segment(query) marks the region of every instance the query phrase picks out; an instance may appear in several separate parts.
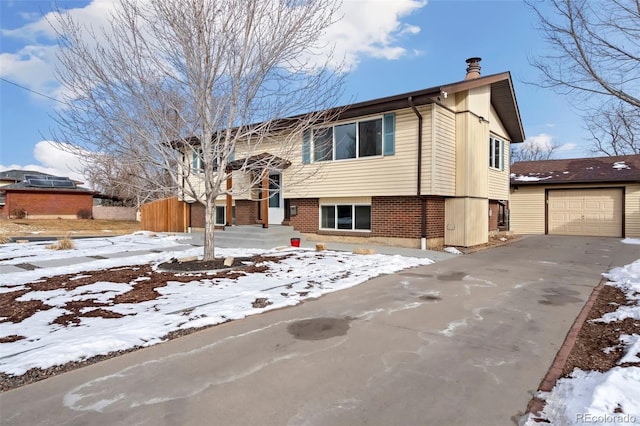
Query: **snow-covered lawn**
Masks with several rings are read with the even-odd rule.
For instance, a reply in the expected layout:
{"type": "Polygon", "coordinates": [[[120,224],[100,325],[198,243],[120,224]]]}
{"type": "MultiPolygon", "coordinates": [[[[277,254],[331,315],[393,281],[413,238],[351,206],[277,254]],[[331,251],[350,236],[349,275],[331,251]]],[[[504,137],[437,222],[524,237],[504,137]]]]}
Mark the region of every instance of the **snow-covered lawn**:
{"type": "Polygon", "coordinates": [[[75,274],[68,282],[86,279],[94,271],[149,264],[157,271],[157,265],[170,259],[201,255],[202,247],[185,248],[177,236],[158,236],[148,233],[137,233],[118,237],[74,240],[75,249],[56,252],[45,247],[51,243],[4,244],[0,246],[0,265],[39,264],[38,269],[1,274],[0,279],[0,296],[11,296],[15,302],[26,302],[46,307],[17,322],[8,321],[11,312],[0,312],[0,372],[12,375],[21,375],[31,368],[45,368],[106,353],[159,343],[170,333],[185,329],[216,324],[269,310],[297,304],[302,300],[360,284],[375,276],[431,263],[429,259],[382,255],[359,255],[343,252],[296,249],[275,250],[217,249],[216,256],[246,257],[258,254],[277,257],[277,261],[265,262],[266,272],[240,273],[231,279],[184,273],[179,275],[193,275],[193,280],[167,281],[167,285],[155,289],[160,295],[156,298],[138,303],[114,303],[115,298],[130,291],[149,277],[143,275],[127,283],[105,280],[83,285],[35,291],[31,287],[47,281],[47,277],[75,274]],[[115,317],[81,317],[78,324],[62,324],[53,321],[69,313],[69,302],[88,302],[98,306],[102,312],[107,311],[115,317]],[[54,260],[83,257],[83,262],[69,266],[55,266],[54,260]]]}
{"type": "MultiPolygon", "coordinates": [[[[620,347],[624,349],[624,356],[618,363],[619,365],[605,372],[574,370],[571,377],[559,379],[551,392],[539,392],[538,396],[546,402],[541,417],[554,425],[605,425],[640,424],[640,366],[622,366],[623,363],[640,363],[640,328],[637,333],[621,335],[620,340],[620,347]]],[[[609,281],[607,285],[615,286],[624,292],[628,300],[633,301],[629,306],[620,306],[616,311],[606,314],[596,321],[615,322],[630,318],[640,320],[640,258],[633,263],[620,267],[614,268],[604,275],[609,281]]],[[[536,422],[532,415],[525,422],[526,426],[545,424],[536,422]]],[[[640,239],[626,239],[622,242],[629,244],[640,244],[640,239]]]]}

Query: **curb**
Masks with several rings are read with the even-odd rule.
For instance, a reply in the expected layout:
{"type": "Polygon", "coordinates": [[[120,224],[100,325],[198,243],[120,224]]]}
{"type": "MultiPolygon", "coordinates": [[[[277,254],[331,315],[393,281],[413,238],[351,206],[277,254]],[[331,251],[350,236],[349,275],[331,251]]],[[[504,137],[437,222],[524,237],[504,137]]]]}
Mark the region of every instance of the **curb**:
{"type": "MultiPolygon", "coordinates": [[[[563,343],[557,353],[551,366],[543,379],[539,385],[536,393],[541,392],[550,392],[553,388],[558,380],[561,376],[567,360],[576,342],[579,333],[603,287],[609,281],[605,278],[602,278],[599,283],[594,289],[572,325],[563,343]]],[[[545,401],[535,395],[528,404],[524,416],[530,413],[537,416],[540,414],[544,407],[545,401]]]]}

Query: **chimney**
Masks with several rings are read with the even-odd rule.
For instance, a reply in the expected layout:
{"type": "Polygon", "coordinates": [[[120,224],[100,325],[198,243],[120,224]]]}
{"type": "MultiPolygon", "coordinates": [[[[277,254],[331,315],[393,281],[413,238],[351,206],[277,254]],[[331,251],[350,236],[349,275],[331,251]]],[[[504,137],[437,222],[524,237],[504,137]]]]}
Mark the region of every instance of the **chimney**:
{"type": "Polygon", "coordinates": [[[466,75],[465,80],[475,79],[476,78],[480,77],[480,71],[481,67],[480,67],[479,63],[482,59],[478,57],[474,57],[466,60],[466,62],[468,65],[466,69],[467,74],[466,75]]]}

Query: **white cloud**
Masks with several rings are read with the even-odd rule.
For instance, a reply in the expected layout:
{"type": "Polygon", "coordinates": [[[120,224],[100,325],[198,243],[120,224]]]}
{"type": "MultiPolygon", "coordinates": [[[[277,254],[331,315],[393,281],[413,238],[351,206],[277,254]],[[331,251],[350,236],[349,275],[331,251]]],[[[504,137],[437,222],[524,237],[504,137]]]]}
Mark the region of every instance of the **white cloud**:
{"type": "Polygon", "coordinates": [[[400,45],[399,40],[404,35],[414,35],[420,32],[420,27],[401,22],[401,18],[406,16],[426,5],[426,1],[420,0],[398,0],[394,1],[376,0],[345,0],[342,4],[339,13],[344,17],[328,29],[325,40],[331,45],[335,45],[335,58],[340,59],[344,58],[344,65],[349,69],[355,68],[363,56],[367,56],[380,59],[395,60],[407,54],[408,50],[400,45]]]}
{"type": "Polygon", "coordinates": [[[20,170],[28,170],[51,174],[51,175],[68,177],[85,183],[88,180],[81,174],[82,164],[80,157],[65,149],[58,143],[50,141],[40,141],[34,146],[33,156],[41,164],[17,165],[13,164],[8,166],[0,165],[0,171],[11,170],[15,169],[20,170]]]}
{"type": "Polygon", "coordinates": [[[565,143],[567,144],[560,145],[557,149],[558,152],[567,151],[571,151],[577,148],[579,146],[575,143],[565,143]]]}
{"type": "MultiPolygon", "coordinates": [[[[343,18],[330,27],[324,40],[327,46],[326,54],[332,46],[335,60],[332,65],[338,66],[343,59],[347,69],[354,69],[363,57],[368,57],[387,60],[394,60],[407,55],[417,55],[422,53],[402,46],[402,39],[420,33],[420,27],[403,22],[402,19],[426,5],[426,0],[344,0],[338,13],[343,18]]],[[[0,34],[4,37],[25,41],[25,46],[14,52],[3,52],[0,56],[1,63],[0,76],[7,78],[29,88],[53,97],[60,95],[59,87],[54,77],[57,46],[55,42],[56,33],[49,24],[56,21],[56,12],[52,12],[17,29],[0,29],[0,34]]],[[[96,28],[108,26],[107,18],[115,6],[113,0],[94,0],[85,7],[68,9],[75,19],[85,25],[96,28]]]]}
{"type": "Polygon", "coordinates": [[[520,148],[523,151],[530,151],[534,152],[539,151],[546,152],[552,150],[554,146],[553,140],[552,136],[545,133],[541,133],[541,134],[527,138],[520,148]]]}

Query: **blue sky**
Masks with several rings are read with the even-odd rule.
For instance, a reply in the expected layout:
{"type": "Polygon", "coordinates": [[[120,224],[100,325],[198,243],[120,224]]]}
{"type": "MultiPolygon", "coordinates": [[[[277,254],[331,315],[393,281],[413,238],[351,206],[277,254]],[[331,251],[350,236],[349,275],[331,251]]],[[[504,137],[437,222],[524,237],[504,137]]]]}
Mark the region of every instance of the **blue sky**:
{"type": "MultiPolygon", "coordinates": [[[[552,142],[560,147],[555,158],[589,157],[587,134],[582,128],[582,121],[564,97],[527,83],[538,79],[536,71],[530,64],[530,58],[546,49],[537,30],[535,16],[520,0],[489,1],[345,0],[343,6],[342,41],[339,46],[349,59],[353,69],[347,76],[343,103],[367,100],[458,81],[464,79],[467,57],[481,56],[482,75],[511,71],[526,137],[540,143],[552,142]]],[[[0,51],[0,109],[0,171],[12,168],[26,168],[73,177],[77,163],[70,155],[42,142],[50,138],[56,124],[49,116],[61,105],[52,100],[11,84],[7,80],[55,99],[57,86],[52,77],[55,58],[55,41],[42,15],[51,9],[49,1],[27,0],[0,0],[0,27],[2,38],[0,51]]],[[[58,1],[64,7],[75,8],[83,19],[97,21],[110,4],[108,0],[58,1]]]]}

